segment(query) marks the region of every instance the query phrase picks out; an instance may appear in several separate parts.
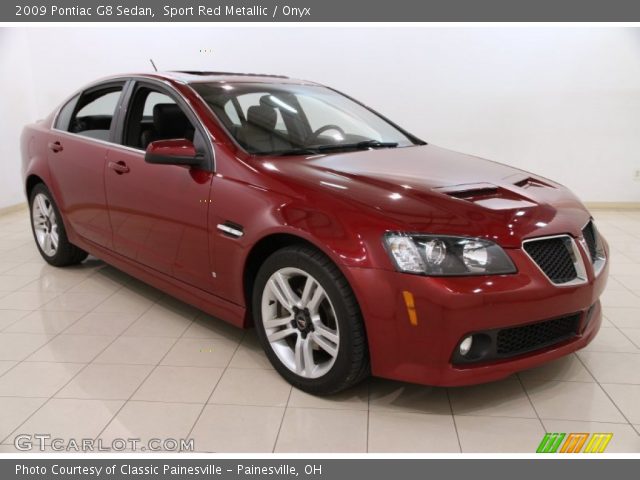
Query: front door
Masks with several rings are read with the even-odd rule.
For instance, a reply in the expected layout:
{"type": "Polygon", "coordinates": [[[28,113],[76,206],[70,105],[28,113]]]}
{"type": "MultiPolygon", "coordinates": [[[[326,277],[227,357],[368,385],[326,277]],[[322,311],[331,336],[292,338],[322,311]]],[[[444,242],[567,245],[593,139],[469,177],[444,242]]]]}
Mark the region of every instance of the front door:
{"type": "Polygon", "coordinates": [[[192,113],[187,114],[185,106],[177,102],[174,94],[154,85],[139,82],[133,89],[120,135],[120,146],[112,148],[107,155],[105,182],[107,200],[113,233],[113,247],[115,251],[140,263],[205,290],[211,283],[207,222],[210,188],[213,175],[211,171],[181,166],[149,164],[144,161],[145,149],[152,140],[187,138],[205,150],[204,154],[209,156],[213,153],[202,146],[204,142],[203,132],[194,125],[192,113]]]}

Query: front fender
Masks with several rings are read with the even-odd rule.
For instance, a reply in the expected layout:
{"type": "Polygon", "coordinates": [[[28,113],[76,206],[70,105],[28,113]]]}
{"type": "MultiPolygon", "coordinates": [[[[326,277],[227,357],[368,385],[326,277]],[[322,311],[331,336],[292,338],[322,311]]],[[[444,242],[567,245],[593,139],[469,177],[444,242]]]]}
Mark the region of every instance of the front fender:
{"type": "Polygon", "coordinates": [[[329,257],[349,280],[349,267],[373,268],[388,260],[381,244],[382,235],[386,227],[382,222],[378,223],[364,212],[355,210],[342,200],[337,198],[332,199],[331,204],[318,204],[301,197],[268,190],[227,178],[216,177],[212,183],[211,205],[209,213],[210,253],[214,291],[219,295],[239,305],[245,305],[244,272],[250,252],[261,240],[274,235],[287,235],[299,238],[312,245],[329,257]],[[244,234],[239,238],[233,237],[218,229],[218,225],[228,221],[242,228],[244,234]]]}

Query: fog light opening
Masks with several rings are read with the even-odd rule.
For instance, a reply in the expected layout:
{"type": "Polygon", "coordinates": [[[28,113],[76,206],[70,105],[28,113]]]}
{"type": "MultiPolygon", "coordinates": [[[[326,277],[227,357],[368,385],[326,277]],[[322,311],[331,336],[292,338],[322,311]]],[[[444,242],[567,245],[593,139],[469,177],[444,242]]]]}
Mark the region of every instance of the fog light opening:
{"type": "Polygon", "coordinates": [[[453,352],[453,363],[468,363],[481,361],[483,359],[493,351],[493,340],[488,334],[479,332],[481,333],[468,334],[458,343],[453,352]]]}
{"type": "Polygon", "coordinates": [[[465,356],[469,353],[473,345],[473,337],[474,336],[470,335],[463,339],[459,346],[459,351],[460,355],[465,356]]]}

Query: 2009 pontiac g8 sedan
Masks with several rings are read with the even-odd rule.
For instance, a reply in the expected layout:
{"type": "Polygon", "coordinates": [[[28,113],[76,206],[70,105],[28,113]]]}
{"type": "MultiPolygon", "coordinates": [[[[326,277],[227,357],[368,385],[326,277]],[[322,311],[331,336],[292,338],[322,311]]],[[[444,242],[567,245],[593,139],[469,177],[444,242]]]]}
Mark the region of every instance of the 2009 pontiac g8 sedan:
{"type": "Polygon", "coordinates": [[[172,72],[112,77],[91,85],[74,94],[46,119],[26,127],[21,138],[23,169],[36,245],[46,262],[59,267],[82,262],[89,253],[144,281],[239,327],[254,326],[267,356],[279,373],[296,387],[319,395],[346,389],[369,374],[423,384],[455,386],[495,380],[573,352],[590,343],[602,323],[599,298],[606,284],[608,248],[585,207],[564,186],[524,171],[426,144],[368,107],[332,89],[314,83],[277,76],[203,72],[172,72]]]}

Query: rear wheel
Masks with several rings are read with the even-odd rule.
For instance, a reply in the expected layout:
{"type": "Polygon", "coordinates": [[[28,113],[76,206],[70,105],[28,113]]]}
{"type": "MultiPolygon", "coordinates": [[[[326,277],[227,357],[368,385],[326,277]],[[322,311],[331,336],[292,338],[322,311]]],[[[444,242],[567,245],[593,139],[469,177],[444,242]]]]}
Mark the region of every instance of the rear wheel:
{"type": "Polygon", "coordinates": [[[65,230],[60,213],[47,187],[43,184],[37,184],[30,193],[30,208],[32,229],[37,248],[45,261],[50,264],[59,267],[77,264],[83,261],[89,254],[69,242],[65,230]]]}
{"type": "Polygon", "coordinates": [[[253,295],[253,313],[258,336],[267,355],[276,370],[295,387],[314,394],[332,394],[348,388],[363,379],[369,372],[369,362],[365,332],[360,312],[354,295],[347,281],[338,269],[326,256],[314,249],[304,246],[291,246],[277,251],[266,260],[257,274],[253,295]]]}

